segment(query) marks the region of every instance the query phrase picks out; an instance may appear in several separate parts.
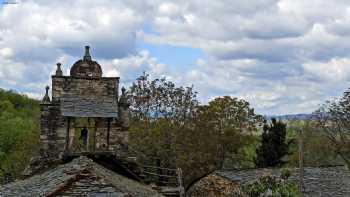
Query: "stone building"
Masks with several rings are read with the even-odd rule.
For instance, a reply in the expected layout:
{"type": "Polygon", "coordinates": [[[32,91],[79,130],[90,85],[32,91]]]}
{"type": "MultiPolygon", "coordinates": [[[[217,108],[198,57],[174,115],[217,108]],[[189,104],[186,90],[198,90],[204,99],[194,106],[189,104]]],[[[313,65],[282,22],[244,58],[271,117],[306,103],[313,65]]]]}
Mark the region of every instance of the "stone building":
{"type": "Polygon", "coordinates": [[[119,86],[119,77],[102,77],[103,72],[101,67],[97,62],[92,60],[88,46],[86,46],[83,58],[74,63],[70,70],[70,76],[65,76],[62,71],[60,62],[58,63],[56,73],[52,77],[52,100],[49,96],[49,87],[46,87],[46,93],[41,104],[41,131],[40,140],[41,142],[40,153],[31,166],[39,168],[38,162],[47,164],[53,162],[58,161],[70,156],[89,155],[115,155],[128,148],[128,128],[129,124],[128,115],[128,105],[124,88],[122,88],[122,94],[119,96],[118,90],[119,86]]]}

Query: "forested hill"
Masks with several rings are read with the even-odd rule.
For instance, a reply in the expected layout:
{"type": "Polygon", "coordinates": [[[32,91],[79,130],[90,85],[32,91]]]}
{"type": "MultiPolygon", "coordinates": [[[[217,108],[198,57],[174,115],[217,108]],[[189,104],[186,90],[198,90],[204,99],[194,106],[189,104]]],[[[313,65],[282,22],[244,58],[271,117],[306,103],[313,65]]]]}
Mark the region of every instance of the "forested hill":
{"type": "Polygon", "coordinates": [[[0,182],[6,182],[18,176],[23,170],[26,164],[30,159],[31,154],[35,149],[39,139],[39,128],[38,130],[40,113],[39,101],[31,99],[24,95],[19,94],[13,91],[7,91],[0,88],[0,182]]]}
{"type": "Polygon", "coordinates": [[[311,114],[288,114],[286,115],[274,115],[264,117],[267,119],[275,118],[279,120],[286,121],[304,120],[314,120],[316,118],[315,115],[311,114]]]}

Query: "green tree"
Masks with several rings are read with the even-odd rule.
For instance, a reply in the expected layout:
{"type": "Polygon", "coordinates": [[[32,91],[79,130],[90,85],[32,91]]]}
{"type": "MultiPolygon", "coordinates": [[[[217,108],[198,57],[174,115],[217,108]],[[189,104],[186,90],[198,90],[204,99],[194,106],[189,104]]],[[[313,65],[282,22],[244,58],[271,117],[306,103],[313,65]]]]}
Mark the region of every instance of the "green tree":
{"type": "Polygon", "coordinates": [[[139,121],[148,123],[162,118],[174,122],[179,123],[182,125],[187,121],[191,119],[195,110],[198,105],[198,102],[196,98],[197,94],[192,87],[176,87],[174,83],[163,78],[151,80],[148,74],[143,73],[130,88],[128,95],[131,102],[131,113],[133,121],[139,121]]]}
{"type": "Polygon", "coordinates": [[[144,154],[143,158],[153,159],[153,165],[158,165],[157,160],[161,160],[160,165],[169,168],[175,168],[180,167],[184,172],[185,184],[188,185],[191,181],[223,166],[225,161],[231,160],[232,161],[244,160],[247,155],[251,156],[250,152],[246,149],[255,138],[252,134],[256,129],[256,124],[259,116],[255,115],[254,110],[250,107],[248,102],[227,96],[227,97],[216,98],[207,105],[199,105],[196,97],[197,93],[193,89],[193,87],[176,87],[175,84],[165,79],[157,79],[151,80],[148,75],[144,73],[141,77],[137,78],[136,82],[129,88],[128,93],[131,103],[131,114],[132,118],[130,132],[130,147],[138,152],[144,154]]]}
{"type": "Polygon", "coordinates": [[[248,153],[247,148],[256,141],[253,133],[257,130],[256,126],[260,119],[246,101],[231,97],[226,96],[216,98],[205,105],[198,106],[195,115],[190,123],[185,125],[185,127],[177,132],[177,152],[180,159],[177,160],[178,167],[181,167],[187,176],[186,180],[188,184],[193,180],[215,170],[225,167],[252,167],[253,157],[248,153]]]}
{"type": "Polygon", "coordinates": [[[287,134],[287,140],[292,140],[294,141],[289,148],[290,155],[288,157],[288,165],[295,167],[299,165],[299,139],[302,138],[303,142],[304,166],[319,166],[342,165],[342,160],[337,155],[334,151],[333,145],[330,141],[324,134],[322,131],[322,129],[317,126],[317,122],[313,120],[305,120],[301,121],[299,120],[297,121],[292,121],[288,123],[287,134]]]}
{"type": "Polygon", "coordinates": [[[203,122],[207,122],[206,126],[214,135],[211,139],[213,143],[217,146],[216,151],[218,164],[218,168],[223,168],[226,161],[231,160],[241,161],[245,160],[244,155],[244,148],[255,141],[253,133],[257,131],[257,126],[261,120],[261,116],[256,115],[253,108],[251,108],[248,102],[244,100],[235,98],[233,97],[225,96],[223,97],[218,97],[209,102],[208,106],[203,106],[203,110],[198,112],[199,118],[203,119],[199,125],[200,128],[203,122]]]}
{"type": "Polygon", "coordinates": [[[328,101],[323,105],[315,113],[317,121],[317,125],[329,140],[331,143],[333,149],[337,155],[341,157],[348,167],[350,167],[350,106],[350,88],[348,91],[344,92],[343,96],[340,98],[332,101],[328,101]]]}
{"type": "Polygon", "coordinates": [[[149,165],[160,165],[164,167],[169,167],[176,168],[179,160],[183,158],[180,154],[178,149],[183,140],[178,137],[182,133],[187,130],[187,126],[191,121],[194,115],[198,102],[196,99],[196,93],[192,87],[176,87],[174,83],[166,80],[165,78],[151,80],[148,74],[143,73],[129,89],[127,93],[131,103],[131,114],[130,143],[130,148],[139,153],[143,154],[142,158],[151,160],[143,162],[154,162],[149,165]]]}
{"type": "Polygon", "coordinates": [[[261,145],[256,149],[257,154],[256,165],[259,167],[270,167],[281,166],[285,162],[281,159],[288,154],[289,143],[286,140],[286,124],[281,121],[278,121],[272,117],[271,122],[273,122],[269,125],[265,124],[263,130],[261,138],[261,145]]]}

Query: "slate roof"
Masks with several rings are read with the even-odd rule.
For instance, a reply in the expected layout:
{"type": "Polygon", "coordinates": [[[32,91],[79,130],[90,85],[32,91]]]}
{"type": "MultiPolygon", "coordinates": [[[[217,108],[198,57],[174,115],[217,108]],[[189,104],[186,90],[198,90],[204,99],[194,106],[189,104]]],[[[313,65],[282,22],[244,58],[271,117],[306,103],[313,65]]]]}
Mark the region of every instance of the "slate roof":
{"type": "MultiPolygon", "coordinates": [[[[319,197],[319,196],[326,197],[337,197],[350,196],[350,171],[341,165],[336,167],[321,167],[317,168],[315,167],[311,167],[305,168],[304,173],[304,185],[305,189],[304,196],[319,197]]],[[[218,171],[214,173],[235,182],[245,185],[251,183],[255,181],[260,177],[266,175],[280,176],[280,169],[251,169],[247,170],[232,170],[218,171]]],[[[290,180],[298,182],[299,178],[299,172],[298,168],[291,169],[292,174],[291,175],[290,180]]]]}
{"type": "Polygon", "coordinates": [[[118,104],[116,100],[110,99],[106,99],[96,100],[92,99],[70,98],[62,98],[61,101],[61,112],[63,116],[72,117],[109,117],[113,118],[118,117],[118,104]]]}
{"type": "Polygon", "coordinates": [[[53,169],[38,175],[33,176],[24,180],[14,182],[6,185],[0,186],[0,196],[14,196],[18,197],[41,196],[96,196],[131,197],[161,197],[164,196],[142,184],[126,178],[102,167],[86,157],[79,157],[71,162],[63,165],[60,165],[53,169]]]}

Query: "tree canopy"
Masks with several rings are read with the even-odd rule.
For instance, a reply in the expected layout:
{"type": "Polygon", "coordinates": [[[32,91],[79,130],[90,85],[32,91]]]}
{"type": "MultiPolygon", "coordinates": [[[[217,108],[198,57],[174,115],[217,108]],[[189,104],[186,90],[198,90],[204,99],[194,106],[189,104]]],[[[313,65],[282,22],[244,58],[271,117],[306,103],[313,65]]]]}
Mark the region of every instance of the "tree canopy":
{"type": "Polygon", "coordinates": [[[195,179],[214,170],[222,168],[225,162],[230,160],[239,163],[244,160],[248,160],[253,161],[252,157],[248,159],[244,148],[248,147],[255,138],[252,134],[257,130],[256,125],[262,116],[257,116],[247,101],[227,96],[215,98],[206,105],[200,105],[197,99],[197,94],[192,87],[178,87],[173,83],[164,78],[151,80],[149,76],[145,73],[136,80],[127,92],[131,102],[131,113],[132,121],[130,131],[130,147],[144,154],[149,158],[154,158],[161,161],[159,164],[165,167],[181,167],[186,175],[185,182],[188,184],[195,179]]]}
{"type": "Polygon", "coordinates": [[[314,113],[317,117],[317,121],[318,125],[317,125],[329,140],[331,143],[333,148],[337,155],[341,157],[348,166],[350,166],[350,89],[347,91],[345,91],[342,97],[336,100],[328,101],[323,105],[314,113]]]}
{"type": "Polygon", "coordinates": [[[2,182],[13,179],[19,176],[30,158],[33,151],[36,147],[36,145],[39,140],[38,122],[39,116],[39,102],[22,95],[16,93],[12,91],[5,91],[0,88],[0,182],[2,182]]]}

